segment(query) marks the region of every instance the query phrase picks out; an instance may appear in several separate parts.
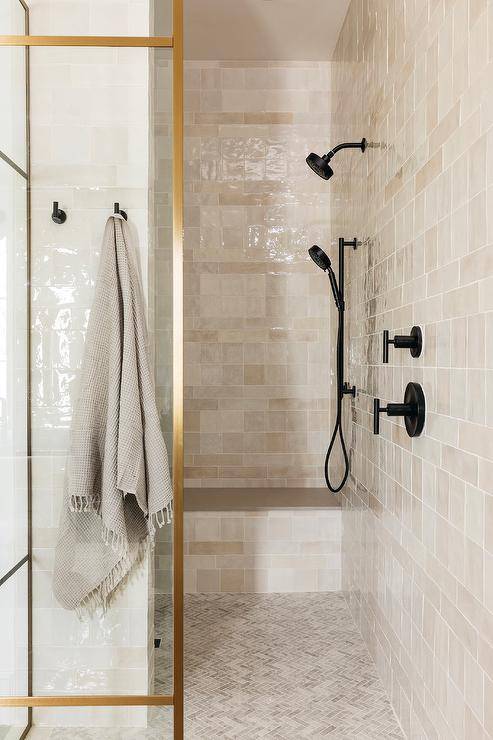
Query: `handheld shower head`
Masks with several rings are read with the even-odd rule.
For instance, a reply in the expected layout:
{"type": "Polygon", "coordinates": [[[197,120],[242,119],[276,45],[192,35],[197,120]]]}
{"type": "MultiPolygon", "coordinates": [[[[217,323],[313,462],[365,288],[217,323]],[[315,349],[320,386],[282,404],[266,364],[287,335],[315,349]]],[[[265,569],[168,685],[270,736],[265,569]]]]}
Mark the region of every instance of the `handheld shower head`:
{"type": "Polygon", "coordinates": [[[326,273],[327,271],[337,309],[342,309],[343,305],[340,294],[336,278],[333,270],[331,266],[331,261],[325,252],[321,248],[314,244],[309,250],[309,255],[316,265],[326,273]]]}
{"type": "Polygon", "coordinates": [[[309,167],[321,178],[327,180],[333,175],[333,171],[329,164],[329,163],[332,158],[339,150],[349,148],[357,148],[364,152],[367,145],[366,139],[364,137],[361,142],[340,144],[335,147],[326,154],[320,156],[312,152],[307,156],[306,161],[309,167]]]}
{"type": "Polygon", "coordinates": [[[326,253],[317,245],[314,245],[308,249],[309,255],[316,265],[324,271],[331,269],[331,261],[326,253]]]}

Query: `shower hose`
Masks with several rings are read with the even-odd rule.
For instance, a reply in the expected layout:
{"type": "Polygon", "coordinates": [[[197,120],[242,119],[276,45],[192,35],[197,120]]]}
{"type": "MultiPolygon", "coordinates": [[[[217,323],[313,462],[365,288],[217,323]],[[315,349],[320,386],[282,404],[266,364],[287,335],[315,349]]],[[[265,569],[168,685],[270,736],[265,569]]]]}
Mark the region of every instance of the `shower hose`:
{"type": "Polygon", "coordinates": [[[337,344],[337,409],[335,425],[327,451],[324,466],[325,478],[328,489],[333,493],[338,493],[343,487],[347,480],[350,468],[348,455],[342,427],[342,404],[344,396],[344,386],[343,382],[344,366],[344,350],[343,346],[344,324],[344,307],[338,307],[338,321],[337,344]],[[337,437],[339,437],[345,466],[343,477],[338,485],[333,485],[330,479],[329,470],[330,460],[337,437]]]}

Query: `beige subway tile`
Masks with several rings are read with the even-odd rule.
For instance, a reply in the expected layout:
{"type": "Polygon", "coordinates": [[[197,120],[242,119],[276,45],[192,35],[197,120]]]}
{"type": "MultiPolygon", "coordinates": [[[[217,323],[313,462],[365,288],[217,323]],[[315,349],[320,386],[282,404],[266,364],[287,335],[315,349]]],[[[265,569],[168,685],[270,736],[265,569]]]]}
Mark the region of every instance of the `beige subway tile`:
{"type": "Polygon", "coordinates": [[[290,516],[277,516],[275,517],[269,517],[267,527],[268,534],[267,535],[269,540],[290,540],[292,536],[292,521],[290,516]]]}
{"type": "Polygon", "coordinates": [[[216,592],[220,592],[220,572],[217,570],[197,570],[197,584],[196,588],[198,593],[216,592]]]}
{"type": "Polygon", "coordinates": [[[442,150],[440,149],[436,154],[431,157],[425,165],[420,169],[416,175],[416,196],[440,174],[442,170],[442,150]]]}
{"type": "Polygon", "coordinates": [[[190,555],[212,555],[235,554],[242,554],[244,549],[242,541],[228,541],[224,539],[223,540],[213,541],[197,541],[189,543],[189,551],[190,555]]]}
{"type": "Polygon", "coordinates": [[[267,517],[253,517],[247,514],[244,521],[245,541],[258,541],[267,540],[268,530],[268,524],[267,517]]]}
{"type": "MultiPolygon", "coordinates": [[[[442,464],[445,470],[457,476],[467,482],[476,484],[478,475],[478,458],[459,449],[445,445],[442,446],[442,464]]],[[[459,433],[461,434],[461,428],[459,433]]]]}
{"type": "Polygon", "coordinates": [[[185,569],[184,574],[184,589],[185,593],[197,593],[197,573],[195,570],[191,571],[185,569]]]}
{"type": "Polygon", "coordinates": [[[244,590],[249,593],[263,593],[268,592],[269,585],[268,576],[268,569],[256,569],[245,569],[244,573],[245,577],[244,590]]]}
{"type": "MultiPolygon", "coordinates": [[[[486,246],[471,253],[461,259],[460,264],[460,281],[462,285],[477,281],[489,276],[493,273],[493,248],[490,246],[486,246]]],[[[475,312],[471,308],[471,313],[475,312]]]]}
{"type": "Polygon", "coordinates": [[[221,540],[243,542],[244,538],[244,517],[230,517],[226,518],[221,518],[221,540]]]}
{"type": "Polygon", "coordinates": [[[441,147],[458,128],[460,121],[460,103],[458,100],[455,105],[450,110],[442,119],[431,134],[429,140],[430,152],[434,152],[441,147]]]}
{"type": "Polygon", "coordinates": [[[459,444],[462,449],[476,454],[489,460],[493,460],[493,430],[482,425],[464,422],[460,424],[459,435],[459,444]]]}
{"type": "Polygon", "coordinates": [[[226,592],[239,593],[245,591],[245,571],[242,569],[221,569],[220,574],[221,591],[226,592]]]}
{"type": "Polygon", "coordinates": [[[448,292],[443,295],[443,318],[452,318],[477,313],[479,301],[479,293],[477,283],[463,288],[458,288],[448,292]]]}

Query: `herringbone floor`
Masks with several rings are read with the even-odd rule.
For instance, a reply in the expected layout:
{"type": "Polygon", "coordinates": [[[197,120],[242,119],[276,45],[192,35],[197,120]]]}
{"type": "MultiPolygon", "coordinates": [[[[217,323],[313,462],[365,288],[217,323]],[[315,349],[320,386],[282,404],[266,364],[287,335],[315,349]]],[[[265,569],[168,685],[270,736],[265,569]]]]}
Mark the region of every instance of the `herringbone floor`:
{"type": "Polygon", "coordinates": [[[187,645],[186,666],[187,700],[187,740],[221,740],[269,738],[280,740],[300,740],[304,738],[344,738],[372,740],[403,737],[368,652],[352,621],[341,594],[304,593],[299,594],[200,594],[187,596],[187,645]]]}
{"type": "MultiPolygon", "coordinates": [[[[186,740],[301,740],[305,738],[367,740],[399,739],[403,737],[373,663],[340,594],[303,593],[299,594],[195,594],[186,596],[186,740]]],[[[156,740],[172,736],[170,711],[152,710],[152,727],[147,730],[116,730],[58,729],[46,736],[53,740],[156,740]]],[[[157,634],[165,636],[161,630],[168,621],[168,607],[163,600],[158,611],[157,634]]],[[[158,670],[157,685],[165,686],[168,682],[168,671],[164,660],[158,658],[156,664],[158,670]]]]}

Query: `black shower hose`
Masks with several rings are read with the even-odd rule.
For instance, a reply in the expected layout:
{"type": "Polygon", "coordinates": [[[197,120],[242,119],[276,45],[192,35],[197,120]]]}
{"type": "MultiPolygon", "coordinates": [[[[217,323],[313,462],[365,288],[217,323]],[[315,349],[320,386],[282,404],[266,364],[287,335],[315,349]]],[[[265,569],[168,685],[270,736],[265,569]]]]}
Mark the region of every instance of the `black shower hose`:
{"type": "Polygon", "coordinates": [[[350,468],[348,455],[342,427],[342,405],[344,394],[343,385],[344,363],[343,332],[344,309],[339,307],[338,312],[337,353],[337,411],[335,424],[331,440],[326,453],[324,470],[326,483],[329,490],[333,493],[337,493],[342,489],[346,482],[348,477],[350,468]],[[336,486],[332,485],[329,475],[329,463],[337,436],[339,436],[345,467],[344,473],[341,482],[336,486]]]}

